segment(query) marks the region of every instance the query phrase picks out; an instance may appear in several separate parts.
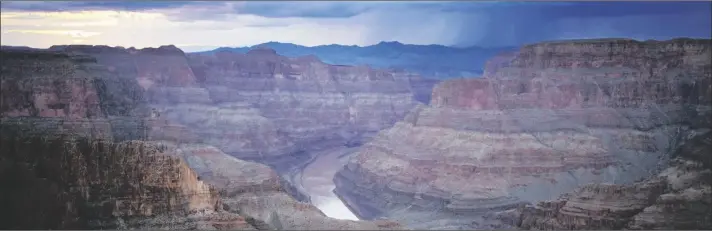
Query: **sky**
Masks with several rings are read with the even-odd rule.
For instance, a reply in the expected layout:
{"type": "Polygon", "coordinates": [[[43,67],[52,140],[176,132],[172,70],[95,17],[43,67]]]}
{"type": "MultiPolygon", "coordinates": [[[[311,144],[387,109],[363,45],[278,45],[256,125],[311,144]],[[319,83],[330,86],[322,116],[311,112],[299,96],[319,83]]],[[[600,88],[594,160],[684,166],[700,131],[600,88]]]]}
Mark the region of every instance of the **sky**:
{"type": "Polygon", "coordinates": [[[662,40],[680,37],[712,38],[712,1],[692,2],[540,2],[486,1],[454,2],[430,1],[400,1],[396,2],[376,1],[301,1],[297,2],[275,1],[224,2],[214,1],[185,2],[171,1],[73,1],[63,2],[1,1],[0,6],[0,44],[41,48],[62,44],[82,44],[133,47],[142,48],[173,44],[187,51],[207,50],[219,47],[234,47],[247,46],[273,41],[311,46],[334,44],[366,46],[383,41],[396,41],[407,44],[437,44],[449,46],[476,46],[485,47],[518,46],[548,40],[602,38],[607,37],[662,40]]]}

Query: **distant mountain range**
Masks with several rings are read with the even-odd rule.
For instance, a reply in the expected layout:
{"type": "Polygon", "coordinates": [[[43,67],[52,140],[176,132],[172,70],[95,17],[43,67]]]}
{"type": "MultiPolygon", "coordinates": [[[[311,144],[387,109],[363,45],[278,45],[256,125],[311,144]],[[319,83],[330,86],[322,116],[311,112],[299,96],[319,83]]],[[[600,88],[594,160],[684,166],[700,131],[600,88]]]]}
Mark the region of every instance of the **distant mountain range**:
{"type": "Polygon", "coordinates": [[[375,45],[367,46],[324,45],[310,47],[288,43],[270,42],[248,47],[223,47],[212,50],[194,53],[210,53],[225,51],[244,53],[255,47],[263,46],[271,48],[281,55],[289,57],[295,57],[309,55],[314,55],[320,58],[324,63],[347,65],[367,65],[379,68],[400,68],[417,73],[427,78],[441,79],[467,77],[476,77],[482,75],[484,63],[490,58],[502,52],[515,51],[517,47],[486,48],[476,47],[461,48],[438,45],[412,45],[395,42],[382,42],[375,45]]]}

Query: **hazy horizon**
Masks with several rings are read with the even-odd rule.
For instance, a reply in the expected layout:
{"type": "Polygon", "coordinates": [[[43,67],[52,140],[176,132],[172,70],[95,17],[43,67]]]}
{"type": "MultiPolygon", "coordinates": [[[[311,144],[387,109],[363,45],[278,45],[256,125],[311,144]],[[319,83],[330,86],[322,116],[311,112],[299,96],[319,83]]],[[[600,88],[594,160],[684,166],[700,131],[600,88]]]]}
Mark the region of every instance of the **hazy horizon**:
{"type": "Polygon", "coordinates": [[[366,46],[385,41],[397,41],[404,44],[425,45],[440,45],[456,47],[511,47],[543,41],[618,37],[640,40],[666,40],[679,37],[712,38],[712,17],[709,10],[712,2],[440,2],[197,2],[106,2],[98,1],[46,2],[2,1],[1,6],[2,45],[15,46],[44,47],[73,44],[120,46],[141,48],[172,44],[188,52],[208,50],[220,47],[244,47],[273,41],[308,46],[329,45],[333,44],[366,46]]]}

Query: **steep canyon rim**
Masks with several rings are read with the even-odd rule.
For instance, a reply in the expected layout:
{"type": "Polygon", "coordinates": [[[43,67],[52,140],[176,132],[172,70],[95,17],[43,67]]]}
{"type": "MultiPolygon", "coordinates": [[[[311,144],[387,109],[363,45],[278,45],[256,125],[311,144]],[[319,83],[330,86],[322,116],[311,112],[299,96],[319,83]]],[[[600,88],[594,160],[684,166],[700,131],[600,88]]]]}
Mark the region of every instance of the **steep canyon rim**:
{"type": "MultiPolygon", "coordinates": [[[[337,228],[368,229],[396,227],[388,223],[328,219],[324,216],[356,220],[345,206],[365,220],[384,217],[414,228],[478,228],[515,226],[525,223],[532,227],[568,228],[563,221],[582,216],[570,207],[587,199],[572,198],[569,207],[554,207],[570,217],[557,224],[546,223],[552,218],[529,216],[536,221],[520,222],[522,206],[556,198],[567,192],[607,186],[583,186],[589,183],[614,183],[628,186],[636,181],[649,179],[674,163],[672,153],[685,142],[673,138],[705,134],[703,119],[710,111],[710,40],[677,40],[656,42],[613,39],[532,44],[515,53],[503,54],[486,63],[485,78],[451,80],[436,84],[429,103],[418,98],[432,90],[433,84],[406,72],[325,64],[313,56],[286,58],[267,48],[256,48],[244,54],[221,52],[213,54],[186,54],[172,46],[138,50],[103,46],[55,46],[46,51],[3,51],[3,132],[68,134],[114,141],[137,140],[160,143],[165,153],[178,156],[197,176],[186,180],[191,183],[206,181],[220,192],[211,197],[188,200],[221,200],[225,208],[210,208],[259,220],[272,228],[295,229],[337,228]]],[[[591,190],[594,198],[606,190],[591,190]]],[[[641,202],[649,214],[653,205],[641,202]]],[[[636,216],[638,224],[647,220],[636,216]]],[[[178,164],[169,168],[183,169],[178,164]]],[[[262,226],[252,221],[249,226],[262,226]]]]}

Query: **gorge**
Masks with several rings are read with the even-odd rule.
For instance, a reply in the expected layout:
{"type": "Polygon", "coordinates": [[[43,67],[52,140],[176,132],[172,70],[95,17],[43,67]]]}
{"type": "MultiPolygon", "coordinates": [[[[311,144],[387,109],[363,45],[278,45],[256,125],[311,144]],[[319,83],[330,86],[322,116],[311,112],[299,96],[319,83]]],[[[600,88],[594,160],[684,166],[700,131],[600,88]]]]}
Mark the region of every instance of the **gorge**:
{"type": "Polygon", "coordinates": [[[162,148],[163,152],[182,157],[200,179],[216,187],[226,211],[266,222],[270,228],[328,229],[334,227],[350,229],[394,228],[398,225],[387,222],[353,222],[330,219],[312,205],[299,177],[304,167],[314,161],[318,152],[341,147],[348,149],[368,140],[371,135],[402,118],[407,111],[428,95],[433,82],[406,73],[360,67],[326,65],[314,57],[288,58],[278,55],[271,49],[259,48],[245,54],[225,52],[208,55],[187,55],[173,46],[139,49],[117,47],[72,45],[68,46],[54,46],[46,50],[3,49],[3,96],[2,127],[3,137],[36,137],[65,140],[67,136],[90,140],[81,142],[141,140],[162,148]],[[270,165],[274,171],[261,164],[270,165]]]}
{"type": "Polygon", "coordinates": [[[703,153],[709,145],[709,124],[712,89],[711,40],[680,39],[665,41],[640,41],[619,39],[544,42],[525,46],[515,53],[505,54],[487,63],[484,78],[449,80],[436,85],[430,106],[420,106],[410,112],[406,119],[383,131],[359,150],[336,176],[336,191],[359,217],[366,219],[386,217],[418,229],[487,229],[496,228],[573,229],[669,228],[704,229],[710,227],[710,202],[709,169],[702,167],[711,157],[703,153]],[[687,221],[676,224],[679,215],[672,214],[694,213],[698,223],[687,221]],[[678,153],[692,142],[697,144],[694,153],[678,153]],[[696,156],[697,161],[680,158],[685,155],[696,156]],[[696,208],[685,208],[694,203],[696,208]]]}
{"type": "Polygon", "coordinates": [[[2,49],[0,124],[3,141],[0,174],[8,186],[0,196],[15,214],[1,217],[2,228],[109,229],[169,228],[174,229],[354,229],[587,229],[710,228],[710,153],[712,121],[712,40],[688,39],[649,41],[606,39],[547,42],[524,46],[516,52],[506,52],[485,62],[484,77],[436,81],[400,70],[327,64],[315,56],[286,57],[267,47],[255,47],[244,53],[225,51],[187,54],[173,45],[142,49],[102,46],[67,45],[40,49],[2,49]],[[47,201],[27,208],[28,201],[47,201]]]}

